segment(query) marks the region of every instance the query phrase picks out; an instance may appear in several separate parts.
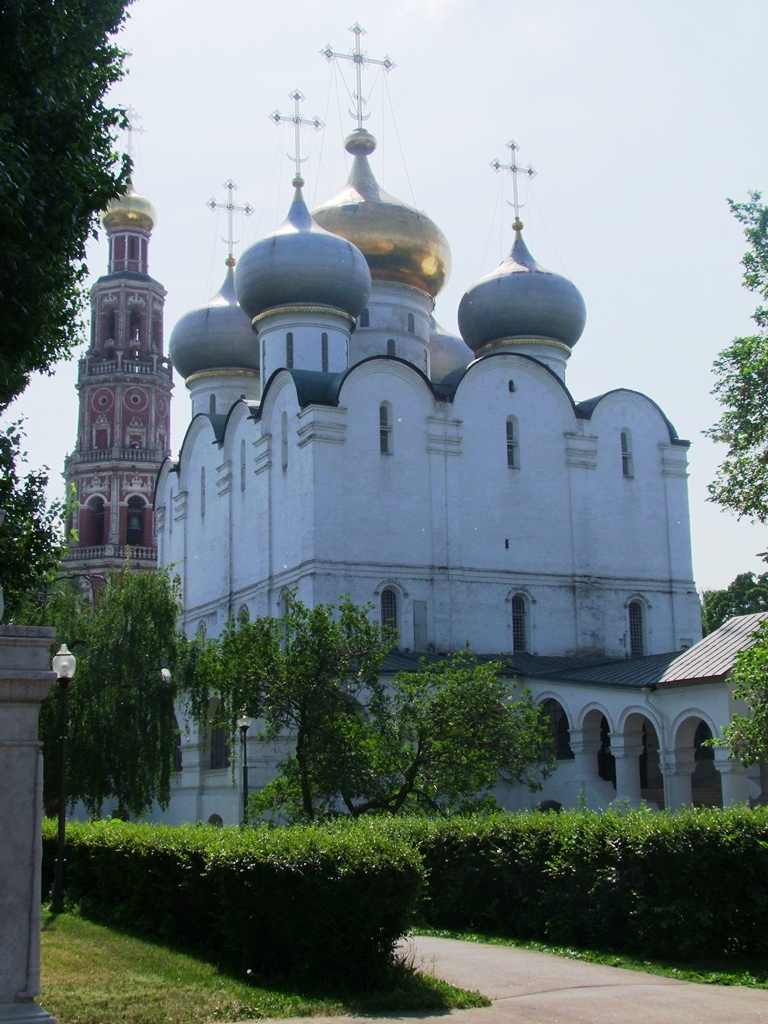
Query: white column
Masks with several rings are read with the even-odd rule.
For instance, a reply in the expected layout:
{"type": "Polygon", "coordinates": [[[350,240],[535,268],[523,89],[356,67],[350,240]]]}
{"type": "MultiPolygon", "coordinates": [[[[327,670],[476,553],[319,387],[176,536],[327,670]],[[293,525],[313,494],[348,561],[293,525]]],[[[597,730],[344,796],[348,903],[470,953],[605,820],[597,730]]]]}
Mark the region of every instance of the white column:
{"type": "Polygon", "coordinates": [[[692,806],[692,788],[691,781],[695,766],[695,755],[693,749],[688,749],[681,751],[675,751],[667,752],[666,765],[663,769],[667,784],[666,793],[668,800],[668,809],[673,810],[680,809],[685,806],[692,806]]]}
{"type": "Polygon", "coordinates": [[[628,800],[633,805],[639,805],[641,801],[641,788],[639,758],[643,750],[643,745],[641,740],[610,733],[610,750],[615,759],[616,779],[616,801],[628,800]]]}
{"type": "Polygon", "coordinates": [[[586,795],[588,785],[600,781],[597,765],[597,754],[601,745],[599,738],[595,738],[593,733],[582,730],[570,730],[570,745],[574,755],[574,771],[572,776],[575,787],[575,798],[580,794],[586,795]]]}
{"type": "Polygon", "coordinates": [[[720,774],[722,790],[722,806],[726,807],[733,804],[748,804],[749,800],[747,771],[738,759],[729,759],[727,749],[717,747],[715,751],[715,768],[720,774]]]}
{"type": "Polygon", "coordinates": [[[56,678],[50,668],[50,647],[56,631],[45,627],[1,626],[0,631],[0,822],[0,877],[2,884],[0,909],[0,1024],[55,1024],[54,1020],[33,998],[40,992],[40,943],[41,903],[40,882],[42,794],[42,756],[38,733],[39,707],[56,678]]]}

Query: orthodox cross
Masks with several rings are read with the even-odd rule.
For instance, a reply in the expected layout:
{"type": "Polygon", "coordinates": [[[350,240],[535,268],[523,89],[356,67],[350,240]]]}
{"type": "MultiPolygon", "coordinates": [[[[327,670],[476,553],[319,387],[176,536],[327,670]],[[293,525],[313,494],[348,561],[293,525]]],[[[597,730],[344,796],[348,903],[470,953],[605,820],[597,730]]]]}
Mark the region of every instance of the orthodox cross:
{"type": "Polygon", "coordinates": [[[221,209],[226,210],[228,217],[228,234],[226,239],[221,239],[227,242],[228,248],[227,266],[232,260],[234,265],[233,248],[236,241],[233,237],[233,217],[235,212],[242,212],[248,217],[254,212],[254,208],[247,202],[243,206],[234,205],[233,194],[237,186],[232,179],[228,179],[223,186],[228,192],[227,199],[223,202],[217,202],[213,197],[207,201],[206,205],[214,212],[221,209]]]}
{"type": "Polygon", "coordinates": [[[329,43],[320,52],[329,62],[335,60],[345,60],[355,65],[356,75],[356,92],[353,94],[357,109],[348,111],[357,121],[357,129],[362,129],[363,121],[368,119],[370,115],[363,112],[367,102],[362,93],[362,70],[367,65],[374,65],[382,67],[387,72],[396,66],[387,54],[383,60],[374,59],[363,54],[360,44],[361,36],[366,32],[357,22],[348,29],[355,35],[355,50],[350,53],[341,53],[333,51],[329,43]]]}
{"type": "Polygon", "coordinates": [[[518,192],[518,174],[525,174],[529,179],[534,177],[537,173],[530,163],[527,168],[519,166],[516,159],[516,154],[520,147],[513,139],[506,144],[510,151],[510,164],[502,164],[498,159],[494,159],[491,163],[491,167],[497,172],[503,170],[507,170],[512,174],[513,184],[513,202],[509,204],[513,206],[515,214],[515,223],[519,225],[519,212],[522,205],[519,201],[518,192]]]}
{"type": "Polygon", "coordinates": [[[146,129],[137,126],[137,122],[141,119],[134,107],[129,105],[125,111],[126,125],[125,130],[127,134],[127,155],[132,162],[133,160],[133,134],[144,134],[146,129]]]}
{"type": "Polygon", "coordinates": [[[291,122],[294,126],[294,134],[295,156],[289,157],[296,163],[295,181],[301,179],[300,166],[307,158],[302,158],[300,154],[300,132],[302,126],[309,126],[318,131],[324,127],[324,123],[318,117],[310,118],[302,118],[299,105],[306,97],[297,88],[288,95],[294,102],[294,111],[292,115],[283,115],[276,109],[269,117],[277,127],[283,122],[291,122]]]}

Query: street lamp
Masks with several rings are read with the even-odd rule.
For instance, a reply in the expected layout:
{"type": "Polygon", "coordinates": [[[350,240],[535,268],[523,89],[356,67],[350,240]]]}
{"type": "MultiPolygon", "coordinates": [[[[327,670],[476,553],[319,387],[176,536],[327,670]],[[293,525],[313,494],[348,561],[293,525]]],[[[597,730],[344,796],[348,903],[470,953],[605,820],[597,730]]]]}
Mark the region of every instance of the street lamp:
{"type": "Polygon", "coordinates": [[[248,773],[247,750],[247,733],[252,723],[252,719],[247,716],[243,710],[237,720],[237,725],[240,730],[242,739],[242,778],[243,800],[243,824],[247,824],[248,814],[248,773]]]}
{"type": "Polygon", "coordinates": [[[68,686],[76,671],[76,659],[63,643],[52,661],[52,669],[56,674],[60,689],[60,748],[58,827],[57,856],[52,894],[52,908],[55,913],[63,911],[65,850],[66,806],[66,778],[68,721],[67,710],[68,686]]]}

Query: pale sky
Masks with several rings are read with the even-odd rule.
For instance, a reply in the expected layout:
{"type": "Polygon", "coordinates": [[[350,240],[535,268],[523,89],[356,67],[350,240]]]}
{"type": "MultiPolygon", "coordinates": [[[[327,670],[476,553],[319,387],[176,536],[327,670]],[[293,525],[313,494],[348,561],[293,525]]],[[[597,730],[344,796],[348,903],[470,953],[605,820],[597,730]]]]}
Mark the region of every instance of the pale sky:
{"type": "MultiPolygon", "coordinates": [[[[587,327],[570,360],[567,383],[576,401],[622,386],[644,392],[660,404],[683,438],[691,439],[689,480],[695,575],[699,589],[725,586],[740,572],[766,568],[756,554],[768,548],[768,530],[720,511],[705,499],[721,453],[702,434],[720,415],[711,391],[713,358],[734,336],[751,333],[755,297],[741,288],[742,229],[729,213],[725,197],[745,200],[749,189],[768,189],[768,134],[765,130],[767,4],[762,0],[735,0],[729,6],[705,0],[389,0],[266,3],[259,0],[136,0],[121,43],[130,51],[127,77],[112,90],[113,101],[136,108],[146,134],[137,137],[136,186],[156,207],[159,219],[150,246],[150,273],[166,286],[165,339],[180,316],[215,293],[224,275],[226,221],[204,207],[211,195],[221,201],[228,177],[239,184],[235,199],[257,211],[236,227],[236,252],[283,221],[291,198],[293,135],[269,122],[269,113],[292,108],[286,95],[297,86],[306,96],[302,113],[325,120],[325,131],[304,133],[306,196],[318,204],[340,189],[347,175],[342,139],[354,126],[344,83],[318,51],[328,42],[339,52],[354,47],[349,27],[357,20],[367,31],[361,46],[374,59],[389,55],[397,66],[386,76],[371,68],[362,76],[371,132],[380,140],[373,166],[384,189],[426,211],[448,237],[454,271],[435,308],[439,323],[455,332],[458,301],[471,282],[497,265],[511,245],[511,183],[490,168],[492,158],[507,160],[509,138],[521,144],[519,159],[539,172],[524,193],[525,240],[540,264],[571,277],[587,301],[587,327]]],[[[30,462],[52,470],[52,495],[63,493],[59,477],[65,455],[75,444],[77,420],[76,365],[60,363],[53,377],[36,379],[9,414],[26,416],[30,462]]],[[[176,379],[172,446],[178,451],[190,416],[184,381],[176,379]]],[[[89,267],[94,279],[106,271],[106,251],[102,240],[90,246],[89,267]]],[[[351,68],[342,67],[346,85],[353,88],[351,68]]]]}

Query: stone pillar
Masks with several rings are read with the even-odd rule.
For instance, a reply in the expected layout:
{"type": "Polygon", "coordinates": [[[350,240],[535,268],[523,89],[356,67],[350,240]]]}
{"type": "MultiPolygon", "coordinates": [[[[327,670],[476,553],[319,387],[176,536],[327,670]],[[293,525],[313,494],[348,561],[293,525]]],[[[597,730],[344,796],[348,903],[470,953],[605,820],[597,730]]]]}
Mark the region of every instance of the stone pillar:
{"type": "Polygon", "coordinates": [[[677,810],[687,806],[692,806],[692,787],[691,780],[695,767],[695,754],[693,748],[680,751],[672,751],[667,753],[666,764],[663,770],[665,774],[667,805],[670,810],[677,810]]]}
{"type": "Polygon", "coordinates": [[[33,998],[40,992],[40,976],[42,765],[41,745],[38,739],[38,716],[40,703],[47,696],[56,675],[50,670],[50,648],[55,636],[54,629],[41,627],[0,626],[0,814],[0,923],[0,1024],[53,1024],[54,1020],[33,998]]]}
{"type": "Polygon", "coordinates": [[[629,800],[631,805],[636,806],[641,803],[641,787],[639,758],[643,750],[642,740],[611,733],[610,738],[610,749],[615,758],[616,780],[616,801],[629,800]]]}
{"type": "Polygon", "coordinates": [[[601,745],[600,739],[594,737],[592,733],[584,730],[572,730],[570,732],[570,745],[574,755],[574,765],[573,780],[576,791],[575,796],[582,794],[586,797],[589,784],[601,781],[598,774],[597,761],[597,754],[601,745]]]}
{"type": "Polygon", "coordinates": [[[726,807],[733,804],[749,804],[748,780],[747,771],[738,759],[728,759],[729,751],[725,748],[715,747],[715,768],[720,774],[722,793],[722,806],[726,807]]]}

